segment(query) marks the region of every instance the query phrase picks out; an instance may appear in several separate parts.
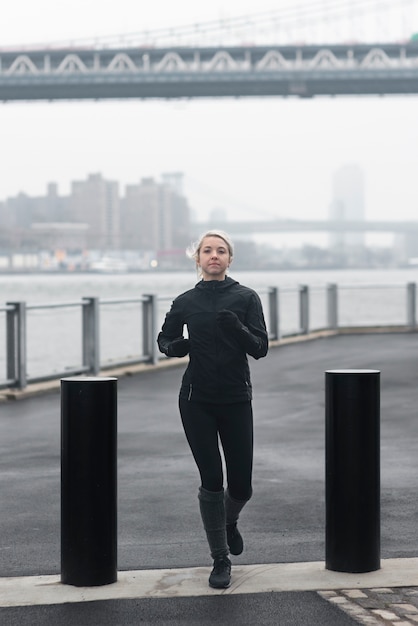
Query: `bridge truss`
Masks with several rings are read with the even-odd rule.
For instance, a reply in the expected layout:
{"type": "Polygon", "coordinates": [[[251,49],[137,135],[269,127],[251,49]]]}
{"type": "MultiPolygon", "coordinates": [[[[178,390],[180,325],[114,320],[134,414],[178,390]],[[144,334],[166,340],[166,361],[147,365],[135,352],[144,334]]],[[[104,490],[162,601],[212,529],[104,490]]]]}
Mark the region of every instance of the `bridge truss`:
{"type": "Polygon", "coordinates": [[[77,48],[0,51],[0,101],[16,100],[100,99],[115,98],[178,98],[273,96],[361,95],[418,94],[418,42],[412,41],[407,43],[363,44],[260,46],[144,48],[121,48],[115,49],[77,48]]]}

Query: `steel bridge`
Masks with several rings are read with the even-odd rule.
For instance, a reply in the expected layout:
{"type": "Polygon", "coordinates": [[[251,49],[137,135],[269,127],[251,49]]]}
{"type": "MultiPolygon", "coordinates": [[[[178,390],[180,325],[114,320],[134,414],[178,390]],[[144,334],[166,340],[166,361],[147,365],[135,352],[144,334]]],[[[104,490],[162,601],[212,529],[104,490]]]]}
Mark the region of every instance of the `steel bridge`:
{"type": "Polygon", "coordinates": [[[407,43],[312,45],[197,47],[192,46],[156,48],[147,47],[105,48],[98,49],[93,46],[56,49],[16,50],[0,50],[0,101],[81,99],[174,98],[289,96],[307,97],[320,96],[406,94],[418,94],[418,41],[411,41],[407,43]]]}

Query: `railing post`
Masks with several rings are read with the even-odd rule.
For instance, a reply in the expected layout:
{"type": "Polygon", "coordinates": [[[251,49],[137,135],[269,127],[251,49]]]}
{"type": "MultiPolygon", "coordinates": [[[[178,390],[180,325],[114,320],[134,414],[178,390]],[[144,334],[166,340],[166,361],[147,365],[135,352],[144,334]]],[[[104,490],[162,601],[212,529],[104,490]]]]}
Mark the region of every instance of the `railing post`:
{"type": "Polygon", "coordinates": [[[157,315],[158,297],[154,294],[147,294],[143,296],[147,299],[143,301],[143,316],[142,320],[143,324],[143,352],[145,356],[148,356],[149,362],[155,365],[158,361],[158,352],[156,340],[157,336],[157,315]]]}
{"type": "Polygon", "coordinates": [[[95,586],[113,583],[117,578],[117,378],[75,377],[61,379],[61,583],[78,586],[95,586]]]}
{"type": "Polygon", "coordinates": [[[373,571],[380,568],[380,372],[376,370],[328,370],[326,374],[326,568],[334,571],[357,573],[373,571]]]}
{"type": "Polygon", "coordinates": [[[338,327],[338,288],[337,284],[328,284],[327,289],[327,324],[329,329],[336,330],[338,327]]]}
{"type": "Polygon", "coordinates": [[[82,301],[82,342],[83,366],[87,367],[89,372],[93,375],[97,375],[100,370],[100,345],[99,322],[99,298],[95,297],[85,297],[82,301]]]}
{"type": "Polygon", "coordinates": [[[416,283],[408,283],[407,286],[407,326],[414,329],[417,325],[416,304],[416,283]]]}
{"type": "Polygon", "coordinates": [[[309,287],[306,285],[299,285],[299,302],[300,324],[301,334],[309,334],[309,287]]]}
{"type": "Polygon", "coordinates": [[[14,381],[13,385],[21,389],[25,388],[27,384],[27,376],[26,372],[27,366],[26,320],[26,302],[7,302],[7,306],[14,308],[6,312],[7,358],[7,379],[14,381]]]}
{"type": "Polygon", "coordinates": [[[269,316],[269,323],[270,337],[274,340],[280,340],[279,305],[279,289],[276,287],[270,287],[268,294],[269,316]]]}

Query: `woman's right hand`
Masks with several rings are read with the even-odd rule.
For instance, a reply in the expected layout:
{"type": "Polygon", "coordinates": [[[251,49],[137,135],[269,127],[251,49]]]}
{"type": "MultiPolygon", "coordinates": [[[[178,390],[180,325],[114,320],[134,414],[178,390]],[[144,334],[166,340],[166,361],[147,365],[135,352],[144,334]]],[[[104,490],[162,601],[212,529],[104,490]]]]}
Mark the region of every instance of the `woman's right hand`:
{"type": "Polygon", "coordinates": [[[189,339],[186,339],[182,337],[178,337],[171,342],[168,347],[167,352],[168,357],[182,357],[186,356],[189,352],[190,347],[190,343],[189,339]]]}

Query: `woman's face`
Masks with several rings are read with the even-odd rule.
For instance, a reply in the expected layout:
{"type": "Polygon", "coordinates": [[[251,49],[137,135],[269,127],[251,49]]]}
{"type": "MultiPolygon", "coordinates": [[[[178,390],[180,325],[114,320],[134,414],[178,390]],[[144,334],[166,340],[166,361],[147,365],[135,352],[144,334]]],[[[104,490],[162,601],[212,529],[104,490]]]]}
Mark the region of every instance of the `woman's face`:
{"type": "Polygon", "coordinates": [[[197,262],[198,266],[201,268],[203,280],[222,280],[224,279],[231,260],[228,247],[226,243],[222,238],[215,236],[209,236],[204,238],[201,245],[197,262]]]}

